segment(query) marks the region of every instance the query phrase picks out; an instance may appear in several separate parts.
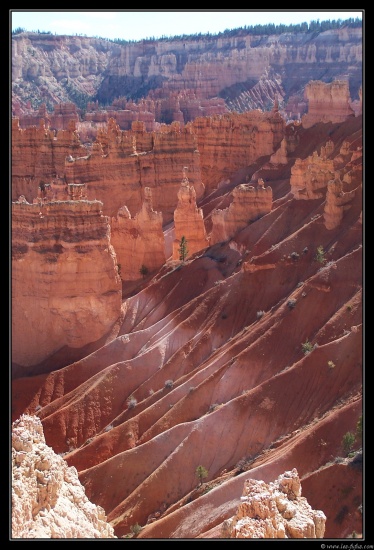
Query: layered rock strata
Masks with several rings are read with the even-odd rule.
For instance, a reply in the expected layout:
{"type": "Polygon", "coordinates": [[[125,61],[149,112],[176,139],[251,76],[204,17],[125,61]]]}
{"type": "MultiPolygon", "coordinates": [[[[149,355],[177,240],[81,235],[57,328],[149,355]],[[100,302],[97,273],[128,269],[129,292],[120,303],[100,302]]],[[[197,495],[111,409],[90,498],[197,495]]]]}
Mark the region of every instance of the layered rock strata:
{"type": "Polygon", "coordinates": [[[110,230],[108,218],[102,215],[102,203],[98,201],[60,201],[48,202],[40,201],[30,205],[24,197],[19,201],[12,203],[12,360],[23,367],[35,365],[64,346],[79,348],[104,336],[119,317],[121,305],[121,282],[118,274],[116,256],[110,241],[110,230]]]}
{"type": "Polygon", "coordinates": [[[265,188],[263,180],[259,179],[258,183],[254,185],[248,184],[239,184],[232,192],[232,201],[228,208],[222,210],[217,209],[212,212],[212,229],[210,237],[210,244],[212,245],[219,242],[224,241],[234,236],[240,230],[271,211],[272,207],[272,188],[269,186],[265,188]]]}
{"type": "Polygon", "coordinates": [[[349,87],[349,82],[346,80],[336,80],[330,83],[325,83],[321,81],[310,81],[305,88],[305,96],[308,102],[308,112],[302,118],[302,124],[304,128],[308,128],[319,122],[334,122],[332,123],[342,122],[350,117],[354,117],[355,113],[350,105],[351,101],[349,87]]]}
{"type": "Polygon", "coordinates": [[[176,197],[180,182],[176,175],[181,172],[184,166],[188,165],[190,178],[195,187],[197,197],[201,198],[204,193],[204,187],[201,181],[200,164],[200,157],[197,147],[196,137],[190,128],[183,128],[176,122],[169,126],[163,125],[158,132],[146,133],[144,123],[134,122],[131,131],[121,131],[114,119],[110,119],[106,131],[99,132],[91,156],[71,159],[65,163],[65,174],[68,182],[86,183],[88,199],[93,200],[98,197],[103,203],[103,214],[115,217],[119,209],[125,204],[133,216],[141,209],[143,200],[141,188],[150,186],[151,190],[154,209],[163,213],[165,223],[171,221],[176,204],[176,197]]]}
{"type": "Polygon", "coordinates": [[[342,221],[345,211],[349,210],[356,193],[355,189],[345,192],[344,191],[344,183],[339,177],[339,176],[328,182],[327,186],[326,199],[324,210],[324,220],[326,229],[331,230],[339,226],[342,221]]]}
{"type": "MultiPolygon", "coordinates": [[[[101,39],[75,36],[56,36],[40,33],[21,33],[12,36],[12,88],[14,112],[20,113],[31,99],[37,103],[46,102],[50,105],[81,98],[98,100],[101,105],[108,105],[117,98],[137,97],[140,85],[144,96],[150,91],[160,91],[165,95],[186,91],[193,93],[197,101],[220,97],[235,109],[265,108],[277,93],[287,100],[291,92],[301,99],[302,89],[309,80],[349,78],[356,92],[362,82],[362,28],[346,27],[313,34],[308,32],[257,35],[246,33],[241,29],[228,35],[181,38],[120,44],[101,39]]],[[[168,118],[175,113],[179,121],[184,109],[171,102],[168,108],[166,104],[156,107],[165,110],[164,122],[172,122],[168,118]]],[[[294,117],[299,109],[289,114],[294,117]]]]}
{"type": "Polygon", "coordinates": [[[249,479],[245,481],[241,502],[234,517],[224,522],[222,533],[222,538],[244,538],[267,539],[292,538],[323,538],[325,530],[326,516],[321,510],[313,510],[306,498],[301,496],[301,485],[297,470],[295,468],[280,475],[275,481],[268,484],[260,480],[249,479]]]}
{"type": "Polygon", "coordinates": [[[24,129],[20,128],[18,118],[13,118],[12,123],[12,200],[17,200],[20,195],[24,195],[30,203],[37,194],[37,189],[41,183],[48,183],[56,177],[64,177],[66,156],[70,155],[77,157],[88,155],[87,150],[83,146],[76,131],[74,121],[70,122],[68,129],[55,132],[46,127],[44,119],[39,119],[39,127],[33,126],[24,129]]]}
{"type": "Polygon", "coordinates": [[[261,157],[273,154],[279,146],[284,136],[285,123],[279,112],[264,113],[260,111],[252,111],[242,114],[234,113],[227,115],[195,119],[192,125],[197,136],[197,141],[201,162],[201,176],[208,192],[217,187],[218,182],[228,179],[236,170],[252,165],[261,157]]]}
{"type": "Polygon", "coordinates": [[[183,177],[180,188],[178,192],[178,202],[177,207],[174,213],[175,239],[173,243],[173,259],[180,260],[179,248],[182,237],[184,236],[188,244],[188,253],[187,257],[207,247],[209,243],[206,233],[202,209],[197,207],[196,202],[196,194],[194,186],[190,185],[187,176],[187,167],[183,172],[183,177]]]}
{"type": "Polygon", "coordinates": [[[315,199],[323,197],[326,191],[328,181],[334,178],[335,169],[334,160],[327,158],[333,147],[333,143],[329,140],[319,156],[316,150],[311,156],[304,159],[297,158],[291,169],[291,179],[290,177],[291,192],[296,199],[315,199]]]}
{"type": "Polygon", "coordinates": [[[89,501],[79,480],[77,471],[74,466],[69,467],[62,457],[58,455],[46,444],[41,421],[37,416],[23,415],[12,424],[12,539],[34,539],[38,538],[61,539],[75,539],[86,538],[101,539],[105,538],[110,539],[116,538],[112,526],[107,522],[104,509],[89,501]]]}
{"type": "Polygon", "coordinates": [[[124,206],[118,210],[117,217],[111,219],[111,242],[116,252],[117,260],[120,267],[120,275],[123,280],[135,280],[140,279],[143,267],[143,275],[160,267],[166,262],[165,249],[165,241],[162,227],[163,223],[162,213],[154,211],[152,205],[152,191],[148,186],[144,190],[144,200],[141,210],[132,218],[128,208],[124,206]]]}

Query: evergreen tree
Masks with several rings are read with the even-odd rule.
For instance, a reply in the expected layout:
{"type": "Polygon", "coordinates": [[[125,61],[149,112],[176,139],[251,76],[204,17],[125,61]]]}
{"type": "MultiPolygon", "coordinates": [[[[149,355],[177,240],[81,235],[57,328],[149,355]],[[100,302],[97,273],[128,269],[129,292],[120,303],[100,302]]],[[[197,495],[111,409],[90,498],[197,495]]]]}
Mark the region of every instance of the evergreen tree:
{"type": "Polygon", "coordinates": [[[183,262],[186,258],[188,254],[187,240],[186,240],[185,236],[182,236],[179,247],[179,259],[183,262]]]}

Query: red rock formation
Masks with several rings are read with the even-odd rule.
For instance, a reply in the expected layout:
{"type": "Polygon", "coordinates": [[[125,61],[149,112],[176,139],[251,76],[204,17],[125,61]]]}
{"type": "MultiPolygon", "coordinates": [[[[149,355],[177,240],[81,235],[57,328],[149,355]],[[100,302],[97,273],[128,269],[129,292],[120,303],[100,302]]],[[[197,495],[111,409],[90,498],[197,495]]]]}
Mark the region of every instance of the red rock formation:
{"type": "Polygon", "coordinates": [[[19,128],[19,122],[16,117],[12,122],[12,200],[17,200],[20,195],[24,195],[30,203],[37,194],[37,189],[41,182],[48,183],[57,176],[64,177],[65,169],[65,157],[70,154],[78,157],[87,155],[87,150],[82,146],[75,128],[74,122],[71,123],[68,130],[62,130],[56,133],[46,128],[42,119],[38,128],[34,126],[23,129],[19,128]]]}
{"type": "Polygon", "coordinates": [[[121,299],[121,287],[116,265],[116,257],[110,242],[110,231],[108,219],[102,215],[102,203],[86,201],[67,201],[26,203],[24,197],[21,202],[12,202],[12,361],[25,368],[37,364],[64,346],[79,348],[106,335],[120,315],[121,299]]]}
{"type": "Polygon", "coordinates": [[[240,504],[234,517],[225,521],[222,531],[222,538],[253,538],[257,539],[300,538],[323,538],[325,530],[326,515],[320,510],[313,510],[305,497],[301,497],[301,483],[296,468],[278,476],[277,480],[268,484],[263,481],[249,479],[245,481],[240,504]]]}
{"type": "Polygon", "coordinates": [[[335,228],[341,224],[345,210],[351,209],[351,204],[356,192],[354,189],[345,193],[343,190],[343,182],[338,178],[328,181],[324,213],[325,227],[330,230],[335,228]]]}
{"type": "Polygon", "coordinates": [[[340,81],[334,81],[328,84],[321,81],[311,81],[305,88],[305,96],[308,102],[308,112],[302,118],[302,124],[304,128],[308,128],[319,122],[341,122],[351,117],[356,115],[350,106],[350,101],[349,82],[345,80],[340,81]]]}
{"type": "Polygon", "coordinates": [[[263,180],[259,180],[256,185],[242,184],[236,187],[232,192],[232,201],[229,207],[223,210],[214,210],[212,213],[212,229],[210,237],[210,241],[211,245],[228,239],[232,237],[239,231],[245,227],[250,223],[270,212],[272,207],[272,188],[269,186],[265,188],[263,180]]]}
{"type": "Polygon", "coordinates": [[[171,221],[177,200],[177,193],[180,183],[176,175],[182,171],[183,166],[188,165],[190,177],[199,198],[203,196],[204,188],[201,182],[200,167],[200,156],[197,150],[196,137],[190,128],[181,129],[177,122],[169,126],[163,125],[158,132],[147,133],[143,123],[135,122],[133,131],[121,131],[115,121],[111,118],[106,132],[99,132],[90,157],[73,158],[64,165],[67,182],[86,183],[88,196],[90,200],[100,197],[104,204],[103,209],[104,214],[115,217],[119,209],[125,204],[133,215],[141,209],[142,203],[141,187],[150,187],[152,191],[152,199],[155,210],[163,213],[164,223],[171,221]]]}
{"type": "MultiPolygon", "coordinates": [[[[101,105],[107,105],[119,98],[134,96],[141,80],[144,95],[152,88],[156,97],[169,98],[165,103],[155,106],[156,121],[158,109],[164,109],[167,116],[175,114],[178,121],[187,120],[182,105],[172,105],[173,95],[185,91],[193,93],[198,101],[221,97],[236,109],[268,108],[267,102],[272,102],[276,93],[287,99],[290,90],[300,103],[302,90],[309,80],[349,78],[357,91],[362,81],[362,28],[346,27],[313,34],[297,33],[253,35],[241,29],[228,35],[181,38],[120,44],[101,39],[74,36],[55,36],[38,33],[21,33],[12,36],[12,104],[19,112],[26,108],[26,100],[51,104],[67,102],[78,96],[89,100],[93,97],[99,98],[101,105]]],[[[171,123],[171,119],[165,119],[161,122],[171,123]]]]}
{"type": "Polygon", "coordinates": [[[122,280],[138,280],[141,276],[141,269],[143,265],[150,272],[161,267],[166,262],[164,236],[162,227],[163,223],[162,213],[154,211],[152,207],[152,192],[150,188],[144,187],[144,198],[142,209],[132,218],[126,206],[124,206],[117,212],[117,217],[111,219],[111,242],[115,250],[122,280]]]}
{"type": "Polygon", "coordinates": [[[173,245],[173,259],[180,260],[179,246],[183,235],[187,241],[188,251],[187,258],[199,251],[207,247],[209,243],[206,233],[202,209],[196,207],[196,194],[194,186],[190,185],[187,176],[187,168],[183,169],[183,177],[180,188],[178,192],[178,202],[177,207],[174,213],[175,239],[173,245]]]}
{"type": "MultiPolygon", "coordinates": [[[[291,193],[298,199],[315,199],[323,197],[326,191],[327,183],[334,178],[334,160],[326,158],[325,150],[322,150],[320,156],[316,151],[310,156],[305,159],[297,159],[291,169],[291,177],[290,181],[291,189],[291,193]]],[[[328,151],[330,151],[329,146],[328,147],[328,151]]]]}
{"type": "Polygon", "coordinates": [[[235,114],[225,115],[208,118],[197,118],[192,124],[193,129],[197,136],[198,149],[200,153],[202,178],[208,193],[216,188],[219,182],[228,178],[237,170],[255,163],[261,157],[274,154],[284,136],[285,123],[279,112],[269,113],[263,113],[259,111],[252,111],[241,115],[235,114]]]}
{"type": "MultiPolygon", "coordinates": [[[[330,150],[329,139],[335,144],[328,158],[344,183],[343,191],[356,190],[340,224],[327,230],[323,217],[326,195],[311,201],[299,201],[289,194],[290,184],[274,176],[271,186],[277,197],[268,213],[235,234],[228,243],[218,242],[201,256],[176,269],[173,262],[165,264],[150,280],[134,286],[122,305],[123,318],[111,332],[112,337],[85,356],[47,374],[20,378],[12,382],[12,419],[26,412],[40,415],[47,443],[57,452],[65,453],[67,463],[76,467],[89,499],[103,508],[117,536],[126,536],[137,523],[143,527],[137,539],[219,538],[223,522],[235,515],[245,479],[263,480],[267,484],[295,466],[303,484],[303,494],[314,509],[323,510],[327,518],[325,537],[340,538],[364,532],[364,519],[359,510],[362,503],[362,465],[356,464],[362,443],[356,428],[363,413],[362,390],[362,215],[361,158],[362,122],[356,118],[340,123],[301,130],[299,144],[294,153],[306,159],[312,150],[330,150]],[[347,458],[341,442],[348,431],[355,434],[352,459],[347,458]],[[195,473],[199,464],[207,468],[209,474],[201,485],[195,473]],[[326,262],[315,261],[315,253],[321,245],[326,262]]],[[[226,197],[224,185],[204,208],[226,197]]],[[[150,136],[143,134],[144,149],[150,136]]]]}

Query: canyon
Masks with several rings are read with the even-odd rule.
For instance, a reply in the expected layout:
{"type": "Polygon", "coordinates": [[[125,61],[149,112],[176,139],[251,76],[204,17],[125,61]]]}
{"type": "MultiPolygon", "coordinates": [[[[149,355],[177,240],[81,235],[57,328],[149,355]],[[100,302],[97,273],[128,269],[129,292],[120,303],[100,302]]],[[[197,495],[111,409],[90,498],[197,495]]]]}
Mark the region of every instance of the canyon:
{"type": "MultiPolygon", "coordinates": [[[[33,446],[45,444],[59,457],[58,474],[85,491],[76,501],[92,503],[91,527],[82,514],[76,527],[64,525],[74,538],[211,539],[284,537],[349,538],[364,535],[362,422],[363,414],[363,142],[360,30],[347,28],[292,40],[285,36],[253,37],[115,45],[96,38],[43,36],[29,33],[13,37],[12,198],[12,425],[38,434],[33,446]],[[99,102],[83,118],[62,91],[67,76],[99,102]],[[43,80],[45,99],[54,85],[55,112],[27,107],[20,90],[41,88],[43,80]],[[141,78],[154,88],[137,105],[107,96],[120,87],[135,88],[141,78]],[[261,81],[272,107],[265,109],[265,94],[256,104],[249,100],[257,94],[239,86],[241,75],[261,81]],[[99,103],[104,96],[134,115],[121,117],[115,108],[100,112],[99,103]],[[218,94],[235,85],[243,113],[218,94]],[[272,87],[262,76],[277,70],[288,77],[272,87]],[[327,81],[321,81],[314,71],[318,59],[327,81]],[[188,252],[180,258],[181,237],[187,240],[188,252]],[[350,80],[338,78],[350,65],[350,80]],[[295,104],[287,115],[287,100],[295,104]],[[165,109],[173,97],[173,109],[165,109]]],[[[70,537],[47,529],[61,513],[59,507],[42,522],[39,508],[32,514],[17,502],[13,517],[28,513],[28,528],[15,518],[19,536],[70,537]]],[[[15,456],[14,474],[26,462],[15,456]]],[[[35,501],[35,484],[26,489],[35,501]]]]}

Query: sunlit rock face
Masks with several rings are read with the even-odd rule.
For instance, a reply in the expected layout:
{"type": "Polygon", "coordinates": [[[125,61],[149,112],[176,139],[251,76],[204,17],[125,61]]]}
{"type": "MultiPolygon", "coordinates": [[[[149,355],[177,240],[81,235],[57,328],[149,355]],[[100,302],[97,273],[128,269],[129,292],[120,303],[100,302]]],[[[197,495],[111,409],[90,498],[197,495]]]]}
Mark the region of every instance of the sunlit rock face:
{"type": "Polygon", "coordinates": [[[141,210],[132,218],[127,207],[123,206],[118,212],[117,217],[111,219],[111,241],[116,252],[120,275],[122,280],[135,280],[140,278],[142,273],[142,267],[144,274],[151,272],[160,267],[166,262],[165,249],[165,241],[163,231],[163,220],[162,213],[154,211],[152,207],[152,190],[147,187],[144,190],[144,200],[141,210]]]}
{"type": "Polygon", "coordinates": [[[326,516],[321,510],[313,510],[306,498],[301,496],[301,485],[297,470],[295,468],[280,475],[275,481],[268,484],[263,481],[249,479],[245,481],[242,497],[236,515],[224,523],[221,535],[225,538],[236,538],[240,539],[247,538],[264,539],[293,538],[323,538],[325,530],[326,516]]]}
{"type": "Polygon", "coordinates": [[[270,186],[265,188],[263,180],[260,179],[256,184],[241,184],[234,189],[232,193],[232,202],[226,209],[220,210],[220,209],[212,211],[212,229],[210,239],[212,245],[218,242],[227,240],[235,235],[235,233],[244,228],[249,224],[260,218],[272,210],[272,190],[270,186]]]}
{"type": "Polygon", "coordinates": [[[350,117],[354,117],[355,113],[350,104],[351,102],[349,87],[349,82],[346,80],[339,81],[337,80],[327,84],[321,81],[312,81],[308,83],[305,89],[305,96],[308,102],[308,112],[302,118],[302,124],[304,128],[308,128],[319,122],[341,122],[350,117]]]}
{"type": "Polygon", "coordinates": [[[12,424],[12,539],[24,539],[47,538],[51,539],[70,538],[116,538],[111,525],[107,522],[104,510],[89,501],[81,484],[75,467],[69,467],[62,457],[56,454],[51,447],[46,445],[41,420],[36,416],[23,415],[12,424]]]}
{"type": "Polygon", "coordinates": [[[97,340],[107,333],[120,315],[121,301],[121,286],[115,253],[110,241],[110,228],[108,218],[102,215],[102,203],[83,200],[60,201],[27,203],[24,198],[12,204],[12,357],[14,362],[25,367],[37,364],[64,346],[78,348],[97,340]]]}
{"type": "Polygon", "coordinates": [[[209,243],[206,233],[202,209],[197,207],[196,202],[196,194],[194,186],[190,185],[187,176],[187,169],[185,168],[183,172],[183,177],[180,188],[178,192],[178,200],[177,207],[174,213],[175,236],[176,238],[173,244],[173,259],[180,260],[180,243],[183,235],[187,241],[188,251],[187,257],[207,247],[209,243]]]}

